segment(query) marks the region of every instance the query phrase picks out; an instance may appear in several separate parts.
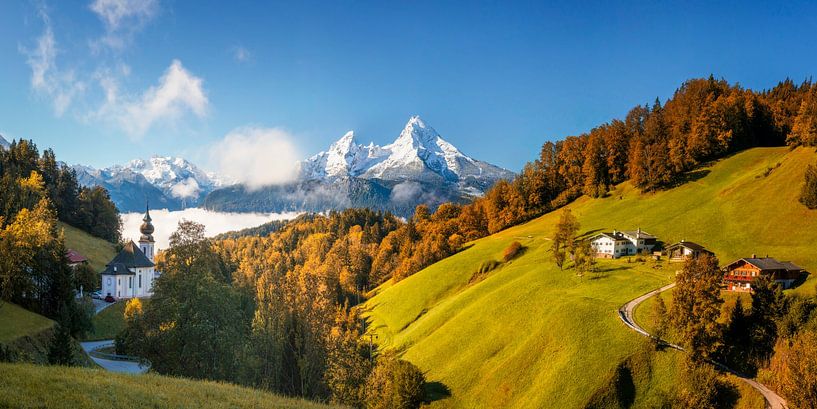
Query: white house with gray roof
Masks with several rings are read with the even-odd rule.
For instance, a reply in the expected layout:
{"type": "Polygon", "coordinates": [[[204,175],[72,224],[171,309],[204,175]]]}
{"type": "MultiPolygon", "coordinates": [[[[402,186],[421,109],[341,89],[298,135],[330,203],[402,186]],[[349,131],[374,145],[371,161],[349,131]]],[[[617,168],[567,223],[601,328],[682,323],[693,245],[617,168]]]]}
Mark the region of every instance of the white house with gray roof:
{"type": "Polygon", "coordinates": [[[639,228],[634,231],[616,231],[600,233],[590,238],[591,247],[599,258],[614,258],[641,253],[650,252],[655,247],[657,238],[655,236],[643,231],[639,228]]]}

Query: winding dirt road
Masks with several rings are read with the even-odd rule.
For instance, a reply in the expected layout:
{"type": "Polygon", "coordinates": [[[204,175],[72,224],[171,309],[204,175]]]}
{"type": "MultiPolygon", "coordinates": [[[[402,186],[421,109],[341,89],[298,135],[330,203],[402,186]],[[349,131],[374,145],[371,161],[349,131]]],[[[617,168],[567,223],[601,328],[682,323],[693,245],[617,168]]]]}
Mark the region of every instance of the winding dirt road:
{"type": "MultiPolygon", "coordinates": [[[[661,340],[649,333],[643,328],[637,324],[634,318],[634,311],[636,307],[644,301],[654,296],[659,293],[675,287],[675,283],[673,283],[652,291],[637,298],[632,300],[620,307],[618,312],[621,320],[629,327],[640,334],[650,338],[657,339],[667,346],[680,351],[685,351],[681,346],[661,340]]],[[[753,379],[745,376],[733,370],[718,362],[710,362],[720,369],[736,376],[744,382],[762,394],[766,401],[766,405],[767,409],[788,409],[786,401],[769,388],[753,379]]]]}

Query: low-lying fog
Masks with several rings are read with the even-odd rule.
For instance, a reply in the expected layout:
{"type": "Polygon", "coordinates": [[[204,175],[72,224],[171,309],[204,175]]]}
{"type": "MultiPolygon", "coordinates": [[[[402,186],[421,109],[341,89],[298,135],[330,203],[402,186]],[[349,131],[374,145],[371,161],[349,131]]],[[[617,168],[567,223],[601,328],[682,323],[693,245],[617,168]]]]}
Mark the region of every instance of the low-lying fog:
{"type": "MultiPolygon", "coordinates": [[[[179,222],[183,219],[197,222],[206,225],[206,236],[211,237],[221,233],[257,226],[273,220],[292,219],[299,213],[229,213],[208,211],[200,208],[190,208],[181,211],[151,210],[150,214],[155,228],[154,237],[157,249],[166,249],[169,245],[169,237],[177,228],[179,222]]],[[[137,243],[140,236],[139,228],[142,223],[143,213],[122,213],[123,228],[122,235],[125,240],[130,239],[137,243]]]]}

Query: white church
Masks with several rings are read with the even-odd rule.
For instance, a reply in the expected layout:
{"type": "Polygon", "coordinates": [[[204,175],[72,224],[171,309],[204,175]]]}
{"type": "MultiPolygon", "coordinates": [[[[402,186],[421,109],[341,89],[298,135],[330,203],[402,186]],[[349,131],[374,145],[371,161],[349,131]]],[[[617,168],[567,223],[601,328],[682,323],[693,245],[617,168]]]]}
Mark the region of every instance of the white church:
{"type": "Polygon", "coordinates": [[[155,271],[154,256],[154,240],[152,235],[154,231],[148,207],[140,229],[141,235],[138,246],[132,241],[126,244],[120,253],[107,264],[106,268],[101,274],[101,291],[103,298],[109,295],[117,299],[124,299],[136,297],[150,297],[153,292],[153,282],[159,273],[155,271]]]}

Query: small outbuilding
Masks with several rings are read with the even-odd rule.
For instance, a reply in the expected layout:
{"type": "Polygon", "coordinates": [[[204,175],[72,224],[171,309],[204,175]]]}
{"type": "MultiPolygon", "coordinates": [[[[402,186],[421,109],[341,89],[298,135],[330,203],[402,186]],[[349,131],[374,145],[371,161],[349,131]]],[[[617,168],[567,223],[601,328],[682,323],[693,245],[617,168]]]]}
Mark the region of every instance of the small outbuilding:
{"type": "Polygon", "coordinates": [[[671,262],[680,262],[696,258],[703,254],[714,255],[714,253],[708,250],[703,246],[693,242],[683,240],[671,245],[666,248],[666,255],[671,262]]]}

